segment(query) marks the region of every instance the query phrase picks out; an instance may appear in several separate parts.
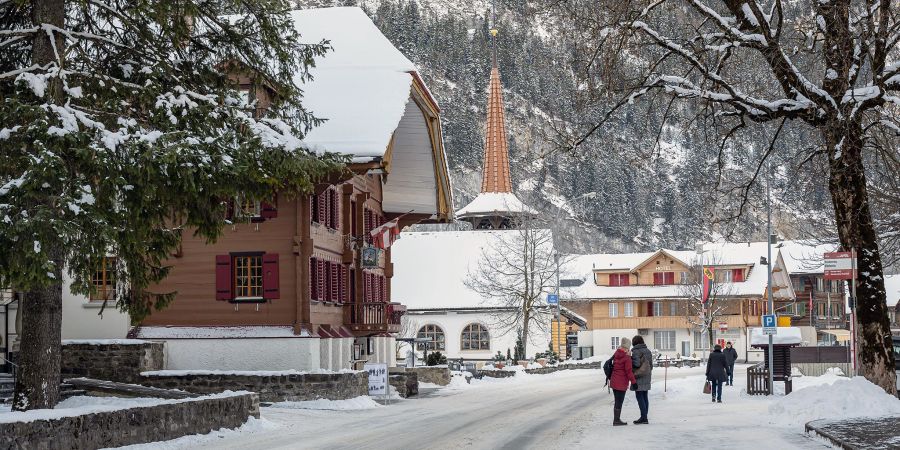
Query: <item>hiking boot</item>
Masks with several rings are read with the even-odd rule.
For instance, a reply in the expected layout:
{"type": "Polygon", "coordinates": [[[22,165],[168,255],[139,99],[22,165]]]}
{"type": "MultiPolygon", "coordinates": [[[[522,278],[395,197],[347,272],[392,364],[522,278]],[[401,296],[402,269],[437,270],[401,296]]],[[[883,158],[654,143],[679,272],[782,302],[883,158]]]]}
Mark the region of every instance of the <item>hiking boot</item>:
{"type": "Polygon", "coordinates": [[[622,409],[614,409],[614,417],[613,426],[622,426],[627,425],[627,423],[620,420],[621,410],[622,409]]]}
{"type": "Polygon", "coordinates": [[[648,419],[646,418],[640,418],[632,422],[635,424],[649,424],[648,419]]]}
{"type": "Polygon", "coordinates": [[[712,403],[715,403],[716,401],[715,397],[712,398],[712,403]]]}
{"type": "Polygon", "coordinates": [[[719,399],[718,398],[717,403],[722,403],[722,401],[723,400],[719,399]]]}

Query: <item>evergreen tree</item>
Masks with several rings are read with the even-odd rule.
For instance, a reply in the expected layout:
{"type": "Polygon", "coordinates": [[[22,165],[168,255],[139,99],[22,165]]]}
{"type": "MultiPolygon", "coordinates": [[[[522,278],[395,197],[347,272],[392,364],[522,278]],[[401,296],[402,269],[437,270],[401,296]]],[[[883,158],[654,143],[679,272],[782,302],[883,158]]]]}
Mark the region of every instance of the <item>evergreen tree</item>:
{"type": "Polygon", "coordinates": [[[200,0],[107,2],[103,1],[23,0],[0,2],[0,242],[0,284],[25,293],[18,313],[23,314],[19,369],[12,409],[51,408],[57,403],[60,371],[61,301],[64,271],[71,279],[72,293],[89,294],[93,288],[90,277],[108,255],[116,255],[116,305],[137,319],[172,300],[174,292],[152,292],[147,288],[167,275],[164,260],[176,250],[183,230],[214,241],[223,228],[224,200],[239,195],[258,200],[270,198],[274,192],[300,193],[311,189],[313,180],[340,166],[336,157],[318,157],[303,148],[299,137],[317,121],[302,108],[298,83],[307,79],[312,58],[328,50],[324,45],[301,45],[283,0],[200,0]],[[252,88],[247,102],[239,93],[235,73],[248,77],[255,88],[269,88],[279,94],[263,118],[255,118],[252,88]]]}

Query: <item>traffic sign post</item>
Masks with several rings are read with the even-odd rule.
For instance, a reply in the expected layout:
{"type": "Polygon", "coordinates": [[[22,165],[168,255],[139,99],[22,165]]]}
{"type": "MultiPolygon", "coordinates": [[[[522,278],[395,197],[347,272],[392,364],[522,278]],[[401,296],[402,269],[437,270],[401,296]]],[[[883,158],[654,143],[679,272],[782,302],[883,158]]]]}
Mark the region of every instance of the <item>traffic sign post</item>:
{"type": "Polygon", "coordinates": [[[850,350],[851,354],[851,361],[854,375],[857,375],[856,344],[857,340],[856,311],[856,281],[857,261],[855,249],[850,251],[834,252],[824,253],[824,278],[827,280],[846,280],[850,283],[851,295],[848,302],[851,310],[851,320],[850,324],[851,338],[850,350]]]}
{"type": "Polygon", "coordinates": [[[547,297],[547,303],[551,305],[558,305],[559,301],[559,296],[556,294],[548,294],[547,297]]]}

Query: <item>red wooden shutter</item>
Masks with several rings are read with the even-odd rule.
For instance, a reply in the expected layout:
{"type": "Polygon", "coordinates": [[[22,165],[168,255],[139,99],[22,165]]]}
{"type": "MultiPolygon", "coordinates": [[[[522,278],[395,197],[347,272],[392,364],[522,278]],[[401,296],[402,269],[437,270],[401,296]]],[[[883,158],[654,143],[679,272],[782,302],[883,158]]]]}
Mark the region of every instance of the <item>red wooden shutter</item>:
{"type": "Polygon", "coordinates": [[[346,267],[342,263],[339,267],[339,278],[338,285],[339,295],[338,302],[342,303],[346,302],[346,267]]]}
{"type": "Polygon", "coordinates": [[[318,300],[323,301],[327,300],[326,281],[327,281],[325,267],[325,261],[323,260],[317,259],[317,270],[318,278],[317,282],[318,294],[318,300]]]}
{"type": "Polygon", "coordinates": [[[371,302],[372,284],[371,274],[365,271],[364,276],[364,302],[371,302]]]}
{"type": "Polygon", "coordinates": [[[230,221],[234,219],[234,199],[230,199],[225,201],[226,205],[225,220],[230,221]]]}
{"type": "Polygon", "coordinates": [[[230,255],[216,255],[215,259],[216,289],[216,300],[224,301],[233,299],[232,282],[232,263],[230,255]]]}
{"type": "Polygon", "coordinates": [[[379,276],[380,282],[380,300],[383,302],[387,302],[387,281],[386,277],[382,276],[380,278],[379,276]]]}
{"type": "Polygon", "coordinates": [[[279,255],[275,253],[268,253],[263,255],[262,259],[263,271],[263,299],[280,299],[279,276],[279,255]]]}
{"type": "Polygon", "coordinates": [[[612,286],[619,286],[619,275],[617,274],[610,274],[609,277],[609,285],[612,286]]]}
{"type": "Polygon", "coordinates": [[[733,269],[732,272],[732,281],[735,282],[742,282],[743,280],[743,273],[742,269],[733,269]]]}
{"type": "Polygon", "coordinates": [[[261,209],[260,216],[264,219],[271,219],[277,217],[277,200],[274,198],[272,203],[266,202],[260,202],[260,211],[261,209]]]}
{"type": "Polygon", "coordinates": [[[326,195],[327,191],[324,191],[316,197],[317,205],[317,213],[316,222],[321,224],[325,224],[325,220],[327,207],[326,195]]]}
{"type": "Polygon", "coordinates": [[[316,258],[310,258],[309,269],[309,278],[310,300],[318,300],[318,294],[317,283],[318,283],[316,258]]]}
{"type": "Polygon", "coordinates": [[[654,315],[654,302],[652,301],[648,301],[647,304],[647,316],[649,317],[653,317],[654,315]]]}
{"type": "Polygon", "coordinates": [[[330,202],[329,209],[329,216],[330,222],[329,227],[333,229],[337,229],[338,217],[338,197],[336,188],[329,191],[330,202]]]}
{"type": "Polygon", "coordinates": [[[653,275],[653,284],[656,285],[660,285],[664,282],[663,281],[662,273],[656,272],[653,275]]]}
{"type": "Polygon", "coordinates": [[[665,272],[664,275],[664,284],[669,285],[670,285],[674,284],[674,272],[665,272]]]}
{"type": "Polygon", "coordinates": [[[337,263],[331,263],[331,273],[332,277],[331,282],[331,301],[336,302],[340,302],[340,292],[339,288],[340,272],[340,265],[337,263]]]}
{"type": "Polygon", "coordinates": [[[619,285],[622,286],[629,286],[630,282],[630,278],[629,274],[625,273],[626,274],[620,274],[620,281],[619,285]]]}

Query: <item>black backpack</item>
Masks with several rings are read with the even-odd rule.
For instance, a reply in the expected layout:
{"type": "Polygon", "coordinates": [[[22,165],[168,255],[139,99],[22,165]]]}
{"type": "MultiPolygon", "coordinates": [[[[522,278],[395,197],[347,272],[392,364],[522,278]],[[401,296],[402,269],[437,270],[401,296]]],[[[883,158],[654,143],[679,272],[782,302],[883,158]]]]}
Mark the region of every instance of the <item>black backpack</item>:
{"type": "Polygon", "coordinates": [[[613,372],[614,362],[614,357],[610,357],[603,365],[603,370],[606,376],[606,380],[604,386],[609,386],[609,381],[611,377],[613,372]]]}

